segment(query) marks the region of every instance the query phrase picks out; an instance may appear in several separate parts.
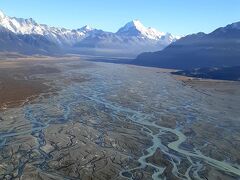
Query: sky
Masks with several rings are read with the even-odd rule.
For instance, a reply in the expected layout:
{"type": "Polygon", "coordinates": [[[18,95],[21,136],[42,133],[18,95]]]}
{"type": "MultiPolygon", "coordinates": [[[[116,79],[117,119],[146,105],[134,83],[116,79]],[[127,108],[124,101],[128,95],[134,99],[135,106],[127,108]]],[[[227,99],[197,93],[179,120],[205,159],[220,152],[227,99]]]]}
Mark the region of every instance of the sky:
{"type": "Polygon", "coordinates": [[[185,35],[200,32],[208,33],[219,27],[221,27],[234,22],[240,21],[240,0],[0,0],[0,8],[6,15],[27,18],[32,18],[39,23],[43,23],[48,25],[73,29],[79,28],[85,25],[89,25],[95,28],[101,29],[108,31],[114,32],[131,20],[138,19],[147,27],[153,27],[163,32],[169,32],[175,35],[185,35]]]}

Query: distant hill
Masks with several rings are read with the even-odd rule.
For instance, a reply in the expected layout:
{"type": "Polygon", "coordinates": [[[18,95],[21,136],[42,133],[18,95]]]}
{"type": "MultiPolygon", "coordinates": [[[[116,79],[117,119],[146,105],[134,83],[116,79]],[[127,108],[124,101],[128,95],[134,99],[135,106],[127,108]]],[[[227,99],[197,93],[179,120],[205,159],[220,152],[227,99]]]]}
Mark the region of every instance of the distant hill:
{"type": "Polygon", "coordinates": [[[186,70],[182,71],[174,72],[172,74],[188,76],[192,77],[210,79],[228,80],[236,81],[240,81],[240,66],[236,66],[238,67],[233,67],[215,68],[202,68],[191,70],[186,70]]]}
{"type": "Polygon", "coordinates": [[[207,67],[213,67],[236,66],[240,66],[240,22],[231,24],[225,27],[219,28],[209,34],[200,33],[186,36],[182,38],[171,44],[162,51],[142,53],[134,60],[131,62],[134,64],[146,66],[152,66],[165,68],[182,69],[189,69],[207,67]]]}

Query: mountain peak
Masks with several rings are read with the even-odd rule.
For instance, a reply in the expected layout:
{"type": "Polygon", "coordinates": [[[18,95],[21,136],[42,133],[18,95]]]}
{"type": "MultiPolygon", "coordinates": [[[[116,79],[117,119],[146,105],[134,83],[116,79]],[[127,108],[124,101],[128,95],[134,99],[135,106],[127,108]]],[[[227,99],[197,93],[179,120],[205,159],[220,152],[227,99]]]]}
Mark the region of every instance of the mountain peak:
{"type": "Polygon", "coordinates": [[[93,28],[91,26],[87,25],[86,25],[81,28],[88,30],[93,30],[93,28]]]}
{"type": "Polygon", "coordinates": [[[84,32],[88,32],[94,30],[94,28],[90,27],[92,26],[86,25],[81,28],[77,30],[84,32]]]}
{"type": "Polygon", "coordinates": [[[227,35],[228,37],[235,38],[239,38],[240,24],[240,22],[236,22],[231,24],[230,24],[224,27],[221,27],[215,30],[211,33],[209,34],[216,36],[223,36],[227,35]]]}
{"type": "Polygon", "coordinates": [[[4,12],[0,10],[0,17],[1,19],[5,17],[7,16],[3,13],[4,12]]]}
{"type": "Polygon", "coordinates": [[[231,28],[236,29],[240,29],[240,22],[234,22],[236,23],[232,23],[230,26],[231,28]]]}
{"type": "Polygon", "coordinates": [[[32,36],[39,35],[43,36],[50,41],[62,47],[67,46],[73,46],[80,43],[82,47],[93,47],[97,46],[105,48],[107,47],[112,48],[126,48],[128,45],[133,47],[134,51],[137,51],[145,47],[151,50],[156,49],[155,48],[159,49],[159,46],[164,47],[168,45],[174,41],[173,37],[164,33],[160,32],[153,28],[148,28],[143,25],[139,20],[133,20],[129,22],[116,33],[107,32],[93,28],[88,25],[86,25],[79,29],[69,29],[53,27],[43,24],[39,24],[31,18],[27,19],[22,18],[10,17],[6,15],[0,10],[0,28],[4,28],[10,31],[15,34],[22,34],[32,36]]]}
{"type": "Polygon", "coordinates": [[[134,27],[138,29],[139,27],[139,29],[144,28],[146,27],[139,21],[141,20],[135,19],[137,20],[133,20],[126,24],[125,26],[130,27],[134,27]]]}
{"type": "Polygon", "coordinates": [[[131,36],[136,36],[142,38],[146,38],[156,40],[162,39],[161,38],[166,34],[155,29],[150,27],[148,28],[143,25],[139,20],[134,20],[129,22],[126,25],[119,29],[117,33],[118,35],[131,36]]]}
{"type": "Polygon", "coordinates": [[[119,30],[124,31],[135,30],[142,31],[147,28],[139,21],[141,20],[133,20],[131,21],[126,24],[124,24],[126,25],[119,30]]]}

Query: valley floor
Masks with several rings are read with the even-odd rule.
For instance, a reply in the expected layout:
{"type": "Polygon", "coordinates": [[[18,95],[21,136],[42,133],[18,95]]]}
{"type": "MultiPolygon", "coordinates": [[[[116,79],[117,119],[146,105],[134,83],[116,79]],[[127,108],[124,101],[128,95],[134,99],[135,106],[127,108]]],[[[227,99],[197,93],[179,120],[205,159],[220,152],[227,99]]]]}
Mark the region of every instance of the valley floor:
{"type": "Polygon", "coordinates": [[[240,128],[239,124],[240,82],[200,80],[172,75],[169,70],[87,61],[78,57],[25,57],[14,59],[0,60],[0,103],[1,107],[0,116],[0,179],[132,179],[240,179],[240,128]]]}

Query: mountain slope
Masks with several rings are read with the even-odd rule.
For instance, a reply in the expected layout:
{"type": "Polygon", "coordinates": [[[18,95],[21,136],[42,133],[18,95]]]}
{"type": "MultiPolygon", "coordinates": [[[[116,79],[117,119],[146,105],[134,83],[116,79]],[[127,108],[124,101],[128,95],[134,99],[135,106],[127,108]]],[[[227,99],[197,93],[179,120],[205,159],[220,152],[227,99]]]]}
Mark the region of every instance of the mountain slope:
{"type": "Polygon", "coordinates": [[[50,27],[46,25],[37,23],[31,18],[27,19],[12,17],[6,15],[0,11],[0,26],[6,29],[14,34],[20,38],[21,35],[23,41],[29,45],[39,45],[38,48],[46,49],[44,51],[51,51],[50,47],[54,44],[59,47],[59,51],[72,52],[78,53],[83,51],[78,51],[78,49],[83,49],[85,48],[90,49],[90,53],[96,49],[108,49],[108,52],[117,50],[122,53],[138,54],[139,53],[144,52],[144,50],[151,51],[155,51],[160,50],[176,40],[176,38],[169,33],[164,33],[157,30],[153,28],[147,28],[142,25],[140,21],[136,20],[132,21],[128,23],[123,27],[119,29],[116,33],[108,32],[101,30],[94,29],[88,26],[83,27],[75,30],[71,30],[63,28],[50,27]],[[46,47],[47,40],[49,43],[49,48],[46,47]],[[35,41],[28,39],[34,37],[35,41]],[[42,43],[43,47],[39,47],[42,43]],[[39,39],[39,43],[36,41],[39,39]]]}
{"type": "Polygon", "coordinates": [[[116,34],[120,36],[135,36],[143,38],[153,39],[154,40],[158,40],[165,35],[165,33],[157,31],[156,29],[152,28],[147,28],[138,20],[134,20],[128,23],[123,27],[118,30],[116,34]]]}
{"type": "Polygon", "coordinates": [[[160,50],[176,40],[177,38],[173,36],[169,33],[163,33],[156,30],[152,28],[147,28],[142,25],[140,21],[135,20],[128,23],[123,27],[119,29],[116,33],[106,32],[101,30],[97,30],[90,32],[88,36],[87,36],[81,41],[75,45],[75,47],[96,48],[118,49],[122,49],[126,52],[130,51],[137,52],[142,52],[145,50],[153,51],[160,50]]]}
{"type": "Polygon", "coordinates": [[[57,46],[43,36],[39,35],[27,35],[15,34],[7,29],[3,27],[0,26],[0,51],[4,52],[19,52],[25,54],[51,54],[56,52],[59,50],[57,46]]]}
{"type": "Polygon", "coordinates": [[[216,30],[209,34],[200,33],[191,35],[184,37],[177,41],[171,44],[166,48],[164,50],[152,53],[143,53],[138,56],[133,62],[135,64],[147,66],[152,66],[168,68],[181,69],[186,69],[206,67],[217,67],[232,66],[236,66],[240,65],[240,23],[235,23],[225,27],[216,29],[216,30]]]}
{"type": "Polygon", "coordinates": [[[46,25],[36,23],[32,18],[28,19],[18,18],[6,16],[3,12],[0,11],[0,25],[5,28],[16,34],[36,34],[44,36],[49,40],[59,45],[71,45],[81,40],[86,34],[85,29],[74,30],[70,30],[63,28],[50,27],[46,25]]]}

